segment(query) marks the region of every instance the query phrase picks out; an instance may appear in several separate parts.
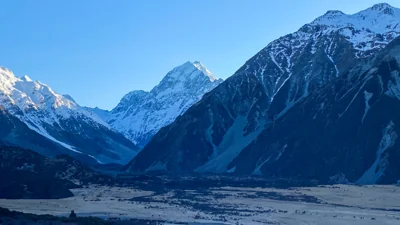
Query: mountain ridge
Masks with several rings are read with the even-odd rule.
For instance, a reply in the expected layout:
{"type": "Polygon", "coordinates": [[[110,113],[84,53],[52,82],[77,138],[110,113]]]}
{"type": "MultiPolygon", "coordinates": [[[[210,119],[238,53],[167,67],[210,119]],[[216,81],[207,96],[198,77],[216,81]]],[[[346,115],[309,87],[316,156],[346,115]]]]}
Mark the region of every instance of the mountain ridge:
{"type": "Polygon", "coordinates": [[[177,116],[181,115],[191,106],[201,99],[203,95],[214,88],[223,81],[221,79],[217,79],[200,61],[188,62],[174,68],[163,77],[159,84],[152,88],[150,91],[136,90],[129,93],[124,96],[116,107],[110,111],[98,110],[92,110],[109,123],[111,127],[125,135],[129,139],[139,146],[144,146],[159,129],[173,122],[177,116]]]}
{"type": "Polygon", "coordinates": [[[343,181],[361,184],[371,184],[380,183],[391,184],[396,183],[400,175],[396,160],[399,155],[398,149],[399,97],[398,92],[400,63],[400,37],[390,43],[384,52],[377,55],[358,64],[332,83],[307,98],[300,104],[296,106],[284,117],[276,121],[273,126],[265,129],[258,139],[241,152],[241,154],[230,166],[240,173],[249,173],[262,174],[270,176],[300,176],[304,178],[323,180],[328,183],[339,177],[343,181]],[[251,158],[252,163],[243,164],[246,160],[240,157],[251,158]]]}
{"type": "MultiPolygon", "coordinates": [[[[78,105],[70,95],[61,95],[52,90],[49,86],[38,81],[34,81],[27,76],[19,78],[14,75],[11,70],[2,67],[0,70],[0,105],[9,113],[26,125],[31,130],[62,147],[62,153],[72,155],[81,154],[93,159],[99,163],[124,163],[129,160],[137,153],[137,147],[132,143],[121,135],[113,131],[110,126],[95,114],[78,105]],[[98,139],[102,139],[102,141],[95,141],[98,139]]],[[[18,141],[13,140],[14,145],[18,145],[18,141]]],[[[35,148],[30,145],[33,150],[43,151],[35,148]]],[[[19,147],[28,147],[21,144],[19,147]]],[[[13,132],[12,127],[9,132],[13,132]]]]}

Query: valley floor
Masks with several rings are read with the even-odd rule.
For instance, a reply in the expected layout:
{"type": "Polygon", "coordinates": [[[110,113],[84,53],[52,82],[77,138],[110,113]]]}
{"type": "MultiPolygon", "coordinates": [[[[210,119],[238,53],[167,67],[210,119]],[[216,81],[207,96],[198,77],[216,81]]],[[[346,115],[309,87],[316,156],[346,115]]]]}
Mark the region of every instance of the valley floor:
{"type": "Polygon", "coordinates": [[[304,225],[367,225],[400,224],[400,187],[394,186],[358,186],[336,185],[334,186],[320,186],[316,187],[279,189],[269,188],[219,187],[206,190],[170,190],[163,192],[155,192],[126,187],[91,186],[73,190],[75,197],[57,200],[10,200],[0,199],[0,207],[27,213],[40,214],[49,214],[59,216],[68,216],[71,210],[75,210],[78,216],[94,216],[104,218],[115,217],[125,219],[133,218],[150,220],[163,221],[162,224],[271,224],[304,225]]]}

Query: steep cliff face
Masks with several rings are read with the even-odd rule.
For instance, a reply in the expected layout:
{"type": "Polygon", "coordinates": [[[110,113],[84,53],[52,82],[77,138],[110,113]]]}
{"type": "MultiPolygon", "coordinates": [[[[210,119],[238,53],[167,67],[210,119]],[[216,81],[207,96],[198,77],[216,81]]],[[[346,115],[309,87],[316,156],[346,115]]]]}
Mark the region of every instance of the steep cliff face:
{"type": "Polygon", "coordinates": [[[400,88],[400,38],[389,45],[386,51],[378,56],[359,64],[339,78],[313,94],[294,107],[283,117],[277,120],[266,128],[254,143],[249,146],[228,166],[238,174],[255,174],[273,176],[312,178],[332,182],[339,176],[348,181],[363,184],[386,183],[395,183],[400,177],[400,167],[396,162],[400,154],[400,147],[398,139],[400,116],[399,92],[400,88]]]}

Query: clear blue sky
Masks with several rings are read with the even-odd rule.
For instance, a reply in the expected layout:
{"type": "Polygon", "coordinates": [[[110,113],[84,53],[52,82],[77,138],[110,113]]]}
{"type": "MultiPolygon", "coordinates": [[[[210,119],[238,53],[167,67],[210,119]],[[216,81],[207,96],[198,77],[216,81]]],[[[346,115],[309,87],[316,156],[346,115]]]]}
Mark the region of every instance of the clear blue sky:
{"type": "MultiPolygon", "coordinates": [[[[33,79],[50,85],[55,91],[73,96],[78,103],[85,106],[98,106],[109,110],[116,105],[124,94],[137,89],[148,90],[155,86],[169,70],[189,60],[202,62],[218,77],[225,78],[231,75],[252,56],[274,39],[296,30],[331,9],[338,9],[348,13],[354,13],[380,2],[375,0],[198,0],[30,0],[1,0],[0,41],[0,65],[10,68],[18,76],[28,75],[33,79]]],[[[400,7],[400,0],[385,0],[394,7],[400,7]]]]}

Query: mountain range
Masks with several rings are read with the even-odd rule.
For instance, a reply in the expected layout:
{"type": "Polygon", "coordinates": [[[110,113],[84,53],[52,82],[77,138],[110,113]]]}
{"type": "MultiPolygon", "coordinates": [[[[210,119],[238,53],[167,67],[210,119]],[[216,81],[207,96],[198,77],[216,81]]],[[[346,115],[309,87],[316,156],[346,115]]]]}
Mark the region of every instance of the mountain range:
{"type": "Polygon", "coordinates": [[[400,179],[400,166],[396,161],[400,156],[400,148],[398,140],[400,117],[400,10],[382,2],[355,14],[349,15],[337,10],[330,11],[292,33],[273,41],[251,58],[227,80],[218,79],[200,62],[187,62],[173,69],[151,91],[133,91],[124,96],[116,107],[109,111],[96,108],[81,107],[68,95],[60,95],[47,86],[26,76],[18,78],[8,69],[0,68],[0,144],[28,148],[49,157],[67,154],[90,165],[111,163],[126,164],[122,172],[137,173],[201,174],[206,173],[312,179],[334,183],[345,183],[349,182],[362,184],[393,183],[400,179]]]}
{"type": "Polygon", "coordinates": [[[394,160],[398,159],[397,128],[399,118],[396,113],[398,103],[398,49],[400,30],[400,10],[382,2],[351,16],[339,11],[330,11],[312,22],[301,27],[298,31],[275,40],[249,60],[232,76],[206,95],[196,104],[169,126],[162,128],[136,157],[126,167],[127,171],[139,173],[157,171],[172,173],[228,173],[240,175],[254,175],[296,177],[329,181],[344,181],[364,183],[389,183],[399,179],[400,171],[394,160]]]}
{"type": "Polygon", "coordinates": [[[25,148],[31,148],[45,155],[52,156],[60,154],[68,154],[76,157],[90,164],[97,163],[123,163],[128,161],[137,153],[138,148],[131,142],[122,135],[116,132],[106,123],[95,114],[88,111],[81,107],[69,96],[61,95],[55,92],[48,86],[37,81],[33,81],[29,77],[25,76],[21,78],[16,77],[10,70],[4,68],[0,68],[0,102],[2,114],[0,120],[3,121],[1,142],[5,144],[17,146],[25,148]]]}
{"type": "Polygon", "coordinates": [[[94,108],[82,107],[76,103],[71,96],[58,94],[48,86],[38,81],[33,81],[27,76],[17,77],[9,70],[5,68],[0,68],[0,119],[2,126],[0,133],[0,144],[32,149],[48,157],[64,154],[70,155],[90,165],[115,163],[120,164],[126,164],[140,151],[140,147],[144,146],[160,128],[167,125],[184,112],[207,92],[217,86],[223,80],[215,78],[209,70],[202,64],[196,61],[187,63],[175,68],[164,77],[160,83],[149,92],[143,91],[134,91],[124,96],[116,108],[110,111],[94,108]]]}

